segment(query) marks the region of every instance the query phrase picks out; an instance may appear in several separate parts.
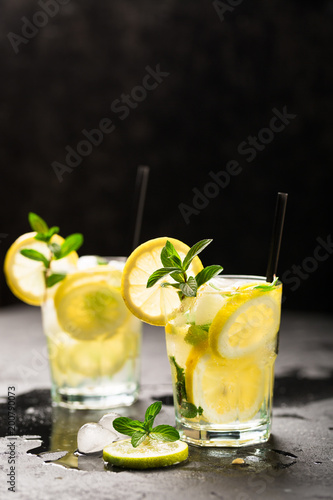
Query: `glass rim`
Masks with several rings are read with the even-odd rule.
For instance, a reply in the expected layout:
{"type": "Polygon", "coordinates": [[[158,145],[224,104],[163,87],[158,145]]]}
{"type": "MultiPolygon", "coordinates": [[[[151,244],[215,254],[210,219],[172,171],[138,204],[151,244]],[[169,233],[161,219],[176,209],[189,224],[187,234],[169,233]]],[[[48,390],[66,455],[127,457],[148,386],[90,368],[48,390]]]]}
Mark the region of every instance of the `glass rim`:
{"type": "Polygon", "coordinates": [[[234,278],[241,279],[245,279],[258,280],[265,281],[266,283],[267,278],[264,276],[255,275],[237,274],[221,274],[217,276],[213,279],[224,279],[222,278],[231,279],[236,279],[234,278]]]}
{"type": "MultiPolygon", "coordinates": [[[[267,277],[264,276],[254,275],[238,274],[240,275],[234,274],[225,274],[227,275],[220,274],[212,279],[213,283],[216,279],[217,280],[219,281],[224,279],[227,280],[243,280],[256,281],[260,281],[264,283],[268,283],[267,281],[267,277]]],[[[276,285],[281,286],[282,282],[279,278],[276,283],[276,285]]]]}

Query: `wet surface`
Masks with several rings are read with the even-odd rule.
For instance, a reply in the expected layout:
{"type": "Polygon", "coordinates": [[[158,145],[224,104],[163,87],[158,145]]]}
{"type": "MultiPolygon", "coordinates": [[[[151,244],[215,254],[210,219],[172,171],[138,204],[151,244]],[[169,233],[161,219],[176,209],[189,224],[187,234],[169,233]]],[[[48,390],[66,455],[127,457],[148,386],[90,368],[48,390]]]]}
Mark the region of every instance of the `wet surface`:
{"type": "Polygon", "coordinates": [[[301,406],[308,403],[333,398],[333,369],[327,377],[310,378],[310,377],[303,377],[300,371],[294,371],[287,375],[282,377],[277,377],[275,380],[274,393],[274,407],[281,407],[286,405],[301,406]]]}
{"type": "MultiPolygon", "coordinates": [[[[107,411],[70,411],[64,408],[52,406],[49,390],[35,390],[17,397],[17,434],[34,443],[39,439],[40,445],[31,447],[27,453],[38,455],[46,463],[53,463],[67,468],[91,471],[111,470],[103,464],[102,453],[96,453],[87,455],[79,454],[77,450],[77,430],[86,422],[97,422],[107,411]]],[[[181,466],[191,470],[196,470],[199,465],[201,471],[213,471],[225,474],[235,473],[238,467],[244,468],[249,472],[260,471],[267,469],[278,470],[295,465],[297,457],[294,453],[275,449],[273,437],[269,442],[261,446],[252,446],[240,449],[205,449],[205,459],[203,464],[202,457],[202,448],[191,446],[191,460],[181,466]],[[245,464],[235,465],[230,464],[235,457],[244,459],[245,464]]],[[[0,435],[5,436],[7,404],[0,404],[0,435]]],[[[163,395],[152,399],[158,399],[168,406],[172,405],[172,395],[163,395]]],[[[123,415],[133,414],[133,407],[129,409],[124,408],[117,410],[123,415]]],[[[120,472],[123,470],[112,467],[112,472],[120,472]]]]}
{"type": "MultiPolygon", "coordinates": [[[[35,390],[17,397],[17,434],[32,442],[32,446],[27,452],[38,456],[46,463],[52,463],[68,468],[89,471],[111,470],[103,462],[101,452],[87,455],[79,454],[77,450],[77,430],[86,422],[97,422],[107,411],[70,411],[64,408],[52,406],[49,390],[35,390]],[[37,438],[41,444],[35,446],[37,438]]],[[[191,446],[191,460],[181,466],[193,471],[200,467],[200,471],[214,471],[220,474],[235,474],[239,468],[246,472],[261,472],[267,469],[277,471],[293,466],[297,460],[297,455],[287,450],[281,450],[277,447],[273,436],[268,443],[261,445],[235,449],[220,449],[212,448],[204,450],[204,461],[201,448],[191,446]],[[244,464],[231,465],[233,458],[240,458],[244,459],[244,464]]],[[[282,406],[290,399],[294,400],[296,391],[299,401],[307,401],[312,399],[315,385],[309,385],[307,380],[289,376],[276,379],[277,393],[277,400],[282,406]],[[283,393],[279,397],[279,390],[283,393]],[[283,387],[289,390],[283,391],[283,387]]],[[[4,402],[0,407],[0,434],[4,437],[6,430],[6,422],[7,406],[4,402]]],[[[152,396],[151,400],[161,400],[165,406],[173,407],[173,399],[171,394],[164,394],[157,397],[152,396]]],[[[306,420],[302,415],[287,412],[279,414],[278,418],[306,420]]],[[[135,414],[135,404],[134,407],[118,409],[120,414],[129,416],[135,414]]],[[[323,392],[326,398],[330,396],[330,390],[323,392]]],[[[112,472],[120,472],[123,470],[112,467],[112,472]]],[[[327,380],[327,389],[330,384],[327,380]]]]}
{"type": "MultiPolygon", "coordinates": [[[[248,500],[293,498],[302,500],[333,499],[333,458],[332,439],[333,423],[332,318],[310,317],[295,314],[285,318],[280,353],[277,360],[273,416],[273,434],[268,443],[241,448],[202,448],[190,446],[189,459],[183,463],[169,468],[143,471],[124,470],[105,466],[100,453],[83,456],[76,453],[76,438],[78,429],[86,422],[97,422],[106,411],[75,411],[52,407],[49,390],[47,358],[37,363],[37,354],[43,352],[43,336],[37,329],[37,313],[21,307],[19,316],[8,310],[8,324],[13,325],[18,321],[17,329],[11,332],[11,338],[15,335],[17,347],[13,355],[13,347],[4,343],[0,354],[2,370],[0,374],[1,391],[0,408],[0,491],[6,487],[3,471],[8,471],[6,450],[8,445],[7,431],[7,386],[16,386],[16,425],[17,443],[18,490],[15,494],[18,500],[67,500],[69,490],[72,500],[78,500],[98,494],[99,499],[128,500],[167,500],[180,497],[184,500],[219,499],[248,500]],[[22,377],[18,367],[30,369],[31,378],[22,377]],[[231,464],[235,458],[242,459],[245,463],[231,464]]],[[[174,415],[170,375],[163,334],[156,328],[146,326],[144,333],[142,383],[139,401],[130,408],[118,410],[123,415],[141,419],[148,405],[155,400],[161,400],[163,404],[159,423],[174,424],[174,415]]]]}

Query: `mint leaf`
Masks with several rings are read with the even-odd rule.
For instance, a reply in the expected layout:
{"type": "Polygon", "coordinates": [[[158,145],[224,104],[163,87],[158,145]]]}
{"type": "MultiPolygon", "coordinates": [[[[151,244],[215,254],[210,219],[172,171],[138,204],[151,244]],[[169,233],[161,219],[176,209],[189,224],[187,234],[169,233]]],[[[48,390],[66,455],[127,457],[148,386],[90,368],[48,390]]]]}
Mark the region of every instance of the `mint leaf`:
{"type": "Polygon", "coordinates": [[[173,427],[169,425],[159,425],[152,429],[152,431],[150,434],[150,438],[166,441],[175,441],[179,439],[180,437],[179,432],[173,427]]]}
{"type": "Polygon", "coordinates": [[[185,382],[185,372],[183,368],[178,365],[174,356],[170,356],[170,361],[174,366],[176,370],[176,379],[177,377],[176,386],[176,395],[178,404],[181,405],[183,400],[187,398],[185,382]]]}
{"type": "Polygon", "coordinates": [[[214,240],[210,239],[205,239],[198,242],[190,248],[190,249],[185,257],[183,261],[183,269],[186,271],[194,258],[196,256],[214,240]]]}
{"type": "Polygon", "coordinates": [[[149,433],[150,433],[153,427],[153,425],[155,417],[154,418],[153,416],[148,419],[145,419],[144,424],[145,430],[149,433]]]}
{"type": "Polygon", "coordinates": [[[178,263],[178,264],[181,268],[181,259],[173,244],[168,240],[167,240],[164,248],[165,248],[166,251],[169,258],[178,263]]]}
{"type": "Polygon", "coordinates": [[[182,272],[174,272],[169,275],[173,278],[173,279],[179,283],[182,283],[186,281],[185,276],[182,272]]]}
{"type": "Polygon", "coordinates": [[[138,431],[134,433],[131,438],[131,443],[134,448],[138,447],[144,440],[148,437],[149,433],[144,431],[138,431]]]}
{"type": "Polygon", "coordinates": [[[60,258],[61,252],[61,246],[59,244],[55,243],[49,243],[48,246],[50,250],[54,255],[56,259],[60,258]]]}
{"type": "Polygon", "coordinates": [[[208,333],[209,325],[201,325],[203,326],[195,325],[191,325],[188,330],[184,338],[184,341],[193,346],[195,346],[207,340],[208,338],[208,333]]]}
{"type": "Polygon", "coordinates": [[[200,414],[199,412],[197,407],[193,404],[185,401],[183,401],[180,408],[180,412],[183,417],[188,418],[194,418],[196,417],[198,413],[200,414]]]}
{"type": "Polygon", "coordinates": [[[259,289],[265,291],[270,291],[274,289],[277,286],[278,278],[277,276],[272,283],[264,283],[261,285],[255,286],[254,289],[259,289]]]}
{"type": "Polygon", "coordinates": [[[191,276],[187,279],[189,280],[185,283],[181,283],[179,284],[179,288],[184,295],[188,297],[195,297],[197,293],[197,284],[196,279],[191,276]]]}
{"type": "Polygon", "coordinates": [[[54,273],[55,274],[51,274],[45,278],[46,280],[46,287],[49,288],[53,286],[57,283],[63,280],[66,276],[66,274],[54,273]]]}
{"type": "Polygon", "coordinates": [[[46,233],[50,230],[47,224],[41,217],[36,214],[32,212],[29,212],[28,217],[29,222],[32,229],[38,233],[46,233]]]}
{"type": "Polygon", "coordinates": [[[149,420],[152,418],[154,419],[161,410],[162,406],[162,402],[158,401],[156,401],[147,408],[145,415],[145,421],[149,420]]]}
{"type": "Polygon", "coordinates": [[[146,432],[145,428],[144,423],[137,420],[133,420],[127,417],[117,417],[113,422],[113,426],[115,430],[121,433],[126,435],[131,436],[136,432],[140,431],[142,432],[146,432]]]}
{"type": "Polygon", "coordinates": [[[153,286],[162,278],[174,272],[174,271],[178,271],[180,270],[176,267],[164,267],[166,268],[161,268],[155,271],[148,279],[146,287],[149,288],[153,286]]]}
{"type": "Polygon", "coordinates": [[[61,250],[60,255],[55,259],[60,259],[65,257],[73,251],[75,251],[79,249],[83,243],[83,235],[79,233],[75,233],[67,237],[61,246],[61,250]]]}
{"type": "Polygon", "coordinates": [[[197,283],[198,288],[208,281],[216,276],[222,272],[223,269],[224,268],[218,265],[210,265],[212,266],[208,266],[198,273],[195,278],[197,283]]]}
{"type": "Polygon", "coordinates": [[[182,266],[181,259],[178,253],[175,249],[174,247],[168,239],[167,241],[161,252],[161,261],[164,267],[169,267],[174,266],[178,267],[182,270],[182,266]]]}
{"type": "Polygon", "coordinates": [[[20,252],[22,255],[32,260],[43,262],[43,263],[46,269],[47,268],[49,267],[49,262],[47,258],[41,253],[35,250],[31,249],[22,249],[20,252]]]}

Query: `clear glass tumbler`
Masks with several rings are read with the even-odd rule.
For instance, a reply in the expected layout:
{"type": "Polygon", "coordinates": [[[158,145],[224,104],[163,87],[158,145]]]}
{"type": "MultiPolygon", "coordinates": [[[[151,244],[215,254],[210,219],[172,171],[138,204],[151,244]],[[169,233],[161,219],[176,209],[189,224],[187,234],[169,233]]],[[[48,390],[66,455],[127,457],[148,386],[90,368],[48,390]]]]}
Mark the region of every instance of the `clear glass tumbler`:
{"type": "Polygon", "coordinates": [[[130,405],[136,401],[139,390],[141,335],[142,323],[130,313],[124,303],[120,293],[121,276],[125,258],[109,259],[107,264],[75,271],[58,284],[47,289],[45,300],[42,306],[43,329],[47,339],[52,382],[52,398],[54,404],[74,409],[99,409],[130,405]]]}
{"type": "Polygon", "coordinates": [[[166,326],[166,345],[171,368],[174,397],[176,424],[182,439],[192,444],[203,446],[228,447],[243,446],[267,441],[271,433],[272,400],[274,376],[274,365],[277,354],[281,307],[282,284],[278,282],[272,286],[267,286],[265,278],[253,276],[226,276],[213,279],[210,283],[199,289],[197,297],[183,299],[177,311],[171,315],[166,326]]]}

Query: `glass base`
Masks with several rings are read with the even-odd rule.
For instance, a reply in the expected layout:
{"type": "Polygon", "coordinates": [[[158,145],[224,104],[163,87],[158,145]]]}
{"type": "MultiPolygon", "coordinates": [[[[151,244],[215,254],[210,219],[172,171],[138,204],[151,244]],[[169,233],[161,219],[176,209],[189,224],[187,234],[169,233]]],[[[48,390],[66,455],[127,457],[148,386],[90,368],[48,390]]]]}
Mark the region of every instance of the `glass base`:
{"type": "Polygon", "coordinates": [[[181,422],[177,422],[177,428],[180,434],[181,440],[182,440],[190,444],[202,447],[242,447],[266,442],[270,438],[271,427],[270,422],[247,428],[243,425],[241,429],[210,429],[201,427],[191,427],[181,422]]]}
{"type": "Polygon", "coordinates": [[[107,393],[101,394],[94,390],[88,391],[90,390],[78,391],[73,389],[63,388],[53,388],[51,392],[52,395],[53,405],[75,410],[77,409],[88,410],[111,409],[119,407],[128,406],[132,405],[138,399],[139,389],[137,386],[135,390],[113,393],[111,391],[107,393]]]}

